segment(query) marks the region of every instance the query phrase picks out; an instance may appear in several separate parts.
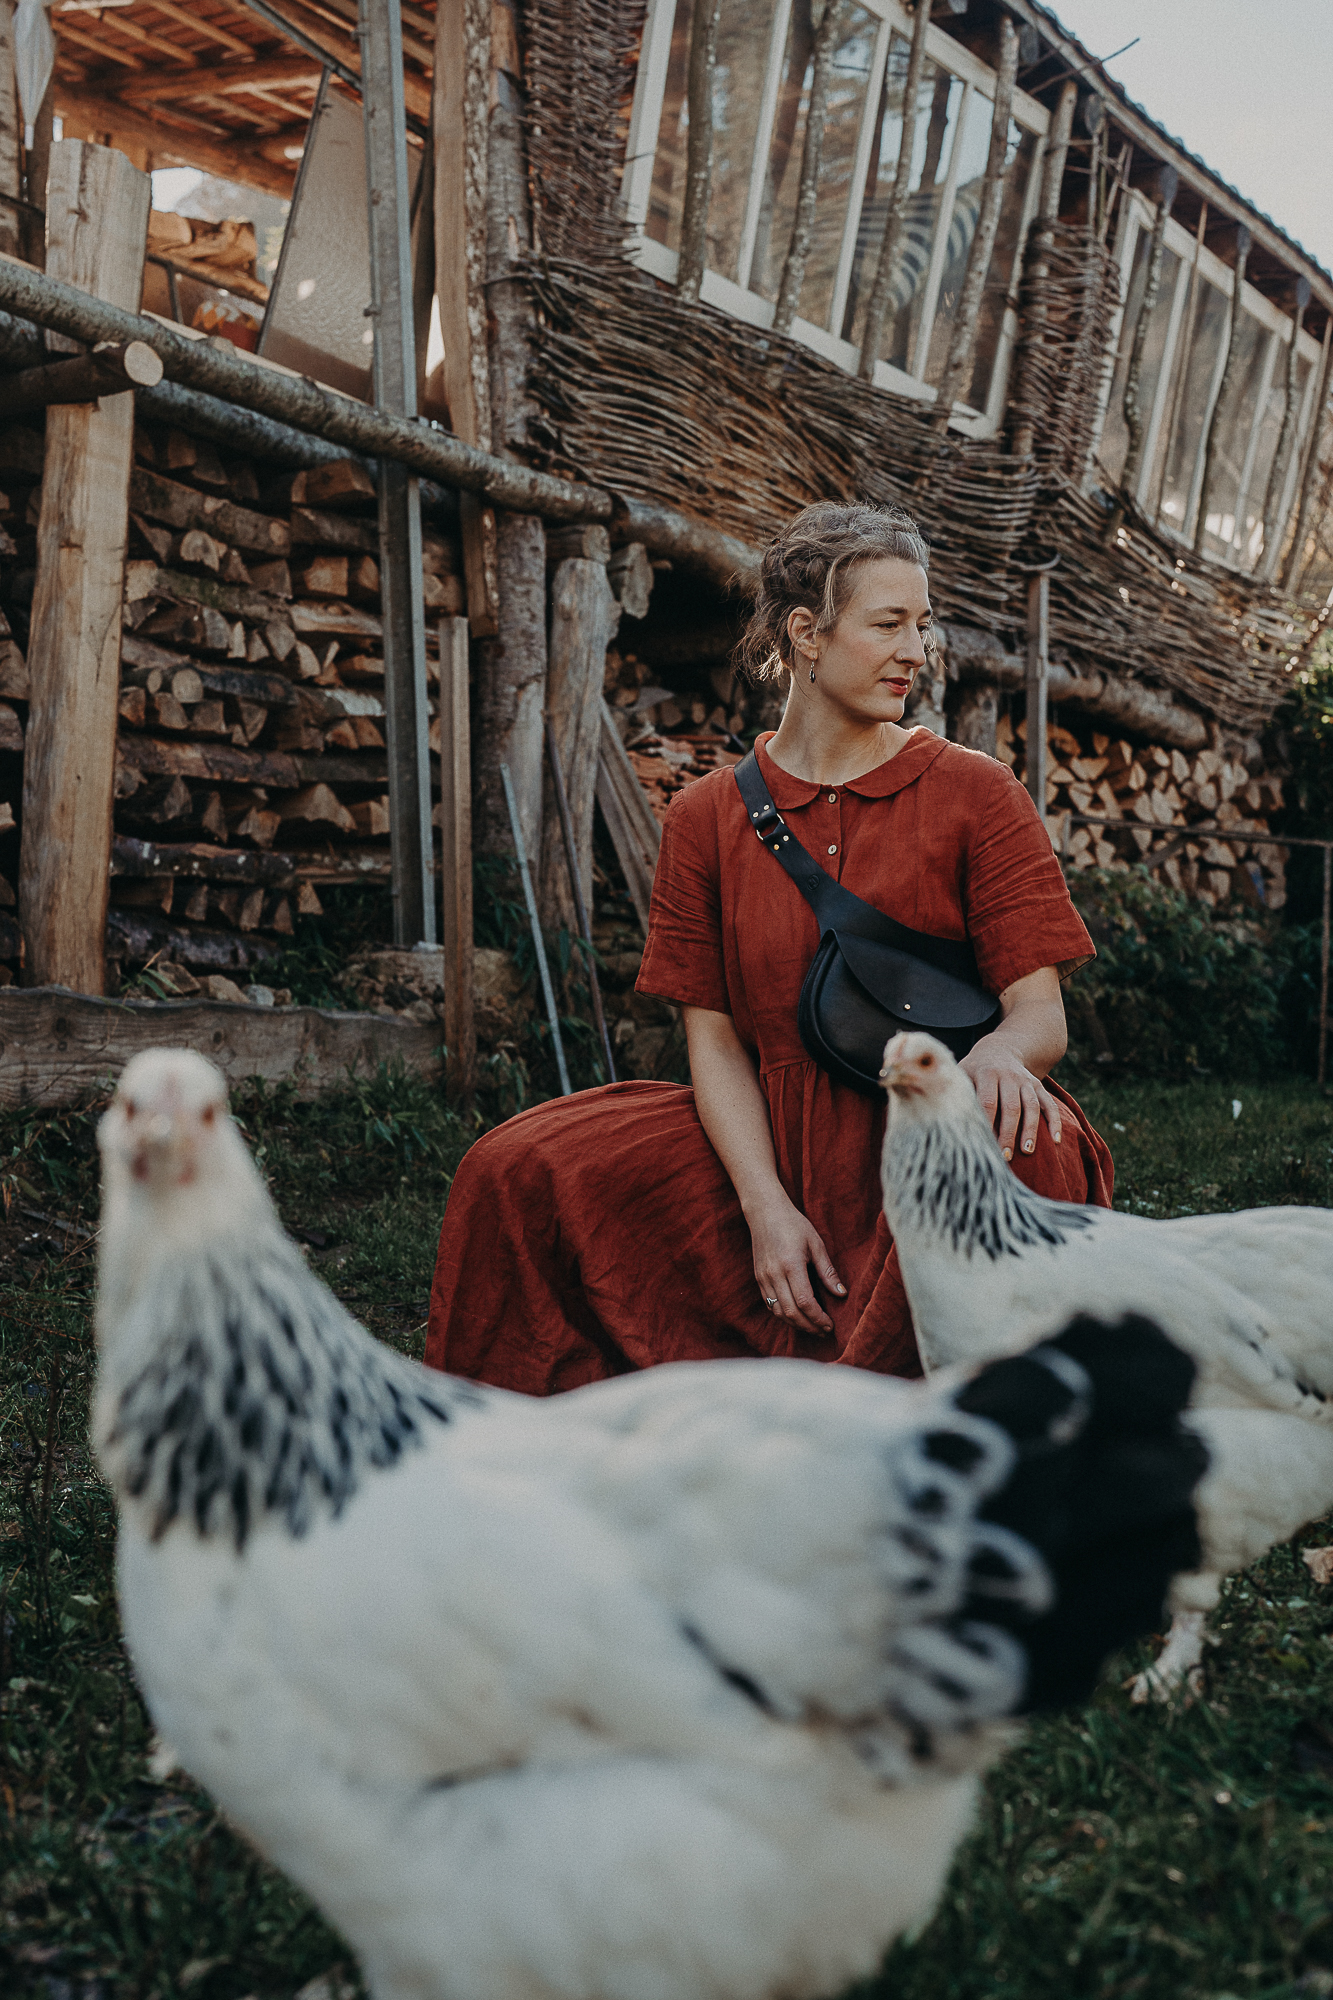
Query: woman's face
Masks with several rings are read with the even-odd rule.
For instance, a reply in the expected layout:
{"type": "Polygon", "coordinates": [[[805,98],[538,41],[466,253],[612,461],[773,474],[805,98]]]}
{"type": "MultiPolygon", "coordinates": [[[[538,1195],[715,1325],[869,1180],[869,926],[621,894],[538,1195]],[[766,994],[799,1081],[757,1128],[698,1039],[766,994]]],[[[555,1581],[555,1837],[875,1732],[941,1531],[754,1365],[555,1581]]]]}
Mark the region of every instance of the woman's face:
{"type": "Polygon", "coordinates": [[[793,670],[804,694],[832,705],[850,721],[879,723],[900,721],[911,685],[927,658],[923,638],[932,621],[926,573],[916,564],[887,557],[861,563],[855,571],[852,593],[834,628],[817,635],[814,614],[802,609],[789,614],[788,631],[793,644],[793,670]],[[808,679],[811,667],[816,674],[813,687],[808,679]]]}

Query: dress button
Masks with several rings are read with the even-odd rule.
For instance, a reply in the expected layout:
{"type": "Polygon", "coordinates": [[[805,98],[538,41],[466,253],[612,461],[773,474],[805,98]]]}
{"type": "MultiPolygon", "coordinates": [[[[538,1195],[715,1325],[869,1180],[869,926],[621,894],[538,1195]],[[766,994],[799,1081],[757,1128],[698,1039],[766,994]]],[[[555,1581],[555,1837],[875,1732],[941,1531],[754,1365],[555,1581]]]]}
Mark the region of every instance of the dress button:
{"type": "Polygon", "coordinates": [[[836,792],[830,792],[828,796],[828,803],[837,804],[837,796],[836,792]]]}
{"type": "Polygon", "coordinates": [[[830,845],[828,848],[828,853],[833,856],[838,851],[836,845],[830,845]]]}

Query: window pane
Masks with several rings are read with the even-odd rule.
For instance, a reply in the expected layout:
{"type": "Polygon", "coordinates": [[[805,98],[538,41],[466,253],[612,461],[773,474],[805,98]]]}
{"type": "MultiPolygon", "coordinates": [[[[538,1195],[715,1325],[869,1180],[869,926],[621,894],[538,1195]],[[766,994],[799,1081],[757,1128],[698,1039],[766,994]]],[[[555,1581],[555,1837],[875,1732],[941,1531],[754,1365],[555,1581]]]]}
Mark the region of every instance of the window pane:
{"type": "Polygon", "coordinates": [[[946,253],[924,372],[924,381],[936,387],[942,377],[970,249],[979,217],[983,179],[990,141],[992,104],[973,90],[957,143],[961,150],[955,197],[948,232],[946,253]]]}
{"type": "MultiPolygon", "coordinates": [[[[1144,294],[1151,251],[1151,231],[1141,228],[1136,246],[1128,300],[1121,331],[1103,435],[1097,458],[1103,474],[1112,487],[1120,485],[1128,452],[1128,432],[1123,409],[1125,383],[1144,294]]],[[[1141,362],[1138,395],[1140,415],[1145,432],[1149,422],[1164,354],[1180,258],[1169,250],[1164,250],[1157,302],[1149,318],[1141,362]]]]}
{"type": "Polygon", "coordinates": [[[1036,135],[1023,131],[1011,120],[1006,161],[1004,190],[996,239],[982,294],[970,383],[964,399],[974,410],[986,411],[1017,254],[1028,185],[1037,144],[1036,135]]]}
{"type": "Polygon", "coordinates": [[[1158,459],[1165,464],[1159,511],[1165,523],[1181,533],[1188,533],[1191,525],[1187,518],[1214,378],[1225,341],[1230,302],[1217,287],[1200,278],[1196,293],[1193,332],[1186,352],[1183,340],[1171,393],[1177,411],[1168,444],[1166,420],[1163,424],[1158,459]]]}
{"type": "MultiPolygon", "coordinates": [[[[951,142],[963,91],[962,84],[927,61],[920,81],[909,193],[895,260],[895,276],[880,355],[900,368],[907,369],[918,321],[920,297],[928,272],[941,187],[947,174],[951,142]]],[[[863,336],[866,303],[875,279],[901,141],[903,100],[910,49],[907,41],[895,34],[880,92],[842,335],[859,346],[863,336]]]]}
{"type": "Polygon", "coordinates": [[[649,205],[644,227],[647,236],[676,251],[679,247],[686,172],[686,139],[688,120],[686,97],[693,0],[677,0],[649,205]]]}
{"type": "Polygon", "coordinates": [[[1230,550],[1236,537],[1236,513],[1240,484],[1256,413],[1269,335],[1249,313],[1242,311],[1236,328],[1232,380],[1222,399],[1215,436],[1214,462],[1204,540],[1205,552],[1216,557],[1230,550]]]}
{"type": "MultiPolygon", "coordinates": [[[[1265,540],[1263,512],[1270,474],[1283,423],[1286,404],[1287,349],[1283,345],[1275,357],[1273,376],[1260,425],[1254,464],[1244,502],[1240,553],[1243,566],[1253,568],[1262,554],[1265,540]]],[[[1294,408],[1299,415],[1311,364],[1298,355],[1294,408]]],[[[1289,452],[1286,467],[1279,472],[1280,487],[1274,498],[1274,514],[1279,516],[1290,456],[1289,452]]]]}
{"type": "Polygon", "coordinates": [[[713,164],[707,235],[709,268],[734,281],[738,277],[737,261],[746,210],[762,94],[772,31],[774,0],[722,0],[718,34],[718,63],[715,75],[713,164]]]}
{"type": "MultiPolygon", "coordinates": [[[[820,325],[827,325],[851,182],[856,145],[877,29],[877,21],[854,0],[827,0],[839,7],[836,50],[830,84],[814,226],[799,308],[801,316],[820,325]]],[[[813,64],[813,44],[823,9],[815,15],[810,0],[793,0],[781,76],[769,162],[749,287],[768,299],[776,299],[794,223],[813,64]]]]}

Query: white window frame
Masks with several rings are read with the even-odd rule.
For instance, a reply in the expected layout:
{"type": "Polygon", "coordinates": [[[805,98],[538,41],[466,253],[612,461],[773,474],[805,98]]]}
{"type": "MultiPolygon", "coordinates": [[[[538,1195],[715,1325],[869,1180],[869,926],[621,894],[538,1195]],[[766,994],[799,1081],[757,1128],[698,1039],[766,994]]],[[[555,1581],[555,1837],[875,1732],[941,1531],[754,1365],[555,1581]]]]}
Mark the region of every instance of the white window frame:
{"type": "MultiPolygon", "coordinates": [[[[630,234],[626,254],[643,269],[671,284],[677,281],[679,255],[645,234],[677,0],[650,0],[630,122],[622,198],[630,234]]],[[[996,74],[934,24],[927,32],[927,56],[963,84],[930,266],[922,298],[921,317],[910,372],[878,360],[874,385],[930,405],[938,392],[923,380],[946,250],[961,157],[959,147],[974,93],[993,105],[996,74]]],[[[772,328],[775,304],[748,289],[790,17],[791,0],[777,0],[771,29],[735,281],[705,268],[700,299],[756,328],[772,328]]],[[[1015,89],[1012,120],[1037,137],[986,410],[955,403],[950,426],[976,438],[996,435],[1003,417],[1011,356],[1018,326],[1014,291],[1037,198],[1050,115],[1039,101],[1015,89]]],[[[846,302],[877,103],[893,32],[911,42],[912,20],[898,0],[858,0],[879,23],[858,136],[853,179],[835,277],[830,324],[840,326],[846,302]]],[[[850,373],[858,371],[860,348],[828,330],[796,317],[791,328],[792,337],[850,373]]]]}
{"type": "MultiPolygon", "coordinates": [[[[1235,271],[1173,218],[1168,216],[1163,242],[1180,259],[1167,333],[1134,496],[1138,504],[1147,510],[1149,484],[1184,314],[1190,272],[1197,261],[1199,276],[1231,300],[1235,289],[1235,271]]],[[[1260,393],[1243,460],[1232,538],[1224,554],[1209,557],[1245,574],[1258,574],[1263,553],[1250,564],[1240,534],[1257,452],[1265,405],[1280,360],[1283,369],[1295,322],[1247,282],[1242,287],[1241,306],[1269,333],[1260,393]]],[[[1302,327],[1297,353],[1310,364],[1273,531],[1280,544],[1295,495],[1297,476],[1313,414],[1313,394],[1323,348],[1302,327]]],[[[1130,281],[1139,235],[1152,229],[1157,211],[1139,191],[1133,190],[1122,216],[1115,255],[1120,272],[1122,306],[1113,323],[1114,353],[1118,356],[1130,281]]],[[[1226,343],[1221,343],[1208,396],[1182,526],[1157,516],[1158,530],[1183,546],[1191,546],[1201,490],[1206,439],[1225,369],[1226,343]]],[[[1109,371],[1096,433],[1095,458],[1108,412],[1114,366],[1109,371]]],[[[1089,484],[1098,484],[1098,470],[1094,463],[1089,484]]]]}

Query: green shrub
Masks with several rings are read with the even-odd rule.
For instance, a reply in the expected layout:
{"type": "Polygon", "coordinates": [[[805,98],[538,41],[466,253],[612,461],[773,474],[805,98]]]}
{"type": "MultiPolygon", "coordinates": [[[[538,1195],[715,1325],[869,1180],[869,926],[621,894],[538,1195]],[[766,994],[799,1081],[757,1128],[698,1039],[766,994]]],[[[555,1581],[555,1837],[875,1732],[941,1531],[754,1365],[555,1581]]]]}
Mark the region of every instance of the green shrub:
{"type": "Polygon", "coordinates": [[[1097,946],[1098,958],[1079,974],[1069,1005],[1073,1051],[1081,1060],[1096,1059],[1095,1028],[1100,1022],[1116,1062],[1138,1073],[1168,1077],[1199,1071],[1243,1075],[1292,1067],[1291,1026],[1299,1011],[1299,999],[1286,1006],[1299,955],[1293,948],[1295,934],[1215,910],[1157,881],[1140,865],[1126,872],[1090,871],[1072,876],[1070,892],[1097,946]]]}

